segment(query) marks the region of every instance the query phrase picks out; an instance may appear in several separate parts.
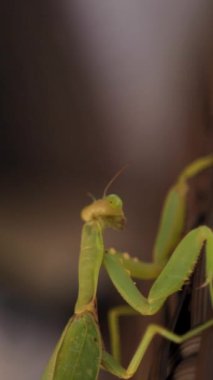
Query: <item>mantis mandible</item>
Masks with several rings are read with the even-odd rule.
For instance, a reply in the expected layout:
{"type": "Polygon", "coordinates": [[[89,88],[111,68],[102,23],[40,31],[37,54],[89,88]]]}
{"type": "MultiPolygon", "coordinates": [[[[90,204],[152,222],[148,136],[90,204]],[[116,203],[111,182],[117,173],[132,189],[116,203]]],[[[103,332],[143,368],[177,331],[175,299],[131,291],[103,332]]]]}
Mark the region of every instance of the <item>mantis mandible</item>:
{"type": "Polygon", "coordinates": [[[210,298],[213,308],[213,232],[208,226],[201,226],[192,230],[182,238],[186,208],[186,200],[188,189],[188,180],[207,168],[213,166],[213,154],[196,160],[185,168],[174,185],[169,191],[165,200],[153,253],[153,262],[147,263],[119,252],[114,249],[105,250],[103,240],[103,232],[105,228],[122,229],[125,222],[122,199],[115,194],[105,195],[100,199],[96,200],[82,210],[81,216],[84,222],[82,232],[79,265],[79,289],[73,317],[69,320],[43,375],[41,380],[96,380],[101,367],[122,379],[127,379],[132,377],[136,371],[153,337],[158,334],[176,343],[180,343],[200,333],[213,325],[212,319],[180,336],[160,326],[153,324],[148,326],[127,368],[123,368],[120,363],[120,350],[118,326],[118,318],[123,315],[130,315],[136,312],[143,315],[151,315],[157,313],[170,295],[180,290],[193,271],[202,249],[205,243],[206,267],[206,280],[205,284],[209,286],[210,298]],[[112,309],[109,315],[109,322],[112,341],[112,355],[105,351],[99,327],[96,306],[96,294],[100,269],[103,264],[109,276],[115,287],[128,305],[112,309]],[[155,279],[146,299],[133,283],[132,277],[140,279],[155,279]]]}

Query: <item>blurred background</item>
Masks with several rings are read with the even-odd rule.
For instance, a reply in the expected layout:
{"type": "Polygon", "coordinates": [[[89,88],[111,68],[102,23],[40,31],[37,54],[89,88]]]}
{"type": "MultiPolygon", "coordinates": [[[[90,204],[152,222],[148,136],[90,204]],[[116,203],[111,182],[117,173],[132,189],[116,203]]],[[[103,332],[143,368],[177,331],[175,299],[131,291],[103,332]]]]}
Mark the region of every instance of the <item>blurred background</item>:
{"type": "MultiPolygon", "coordinates": [[[[211,1],[191,0],[186,1],[140,0],[129,1],[67,0],[20,0],[19,2],[5,1],[1,4],[0,38],[2,50],[0,68],[0,169],[1,179],[0,202],[0,378],[6,380],[38,380],[63,327],[72,313],[77,292],[77,269],[81,228],[80,211],[89,201],[87,191],[99,197],[110,178],[127,162],[128,167],[111,188],[111,192],[117,193],[123,198],[128,222],[124,232],[107,232],[106,243],[146,259],[151,259],[151,252],[162,202],[166,192],[180,170],[193,159],[212,151],[213,75],[212,17],[213,9],[211,1]]],[[[105,324],[107,310],[120,301],[103,270],[100,281],[98,303],[103,333],[107,332],[105,324]]],[[[102,372],[99,379],[112,379],[102,372]]]]}

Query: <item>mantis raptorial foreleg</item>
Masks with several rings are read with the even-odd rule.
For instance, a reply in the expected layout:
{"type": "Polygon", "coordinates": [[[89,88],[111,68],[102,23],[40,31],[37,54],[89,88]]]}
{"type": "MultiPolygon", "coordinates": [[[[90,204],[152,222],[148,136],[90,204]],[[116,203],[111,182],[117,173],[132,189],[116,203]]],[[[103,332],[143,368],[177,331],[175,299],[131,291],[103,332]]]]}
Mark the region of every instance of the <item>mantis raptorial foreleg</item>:
{"type": "Polygon", "coordinates": [[[145,263],[113,250],[105,252],[103,240],[103,229],[108,228],[122,229],[125,219],[122,200],[116,195],[104,195],[102,199],[96,200],[91,204],[83,209],[81,216],[85,223],[82,232],[81,246],[79,264],[79,290],[74,315],[68,323],[43,375],[42,380],[96,380],[101,367],[121,378],[126,379],[131,377],[137,369],[144,354],[154,336],[158,334],[172,341],[180,343],[208,328],[213,325],[213,319],[183,335],[179,336],[157,325],[149,325],[127,369],[123,368],[116,359],[119,355],[118,317],[124,314],[131,315],[136,312],[144,315],[156,313],[171,294],[179,290],[188,278],[193,270],[202,248],[205,244],[206,262],[206,283],[209,287],[211,301],[213,305],[213,235],[210,228],[203,226],[191,231],[180,242],[183,231],[186,207],[187,180],[205,169],[213,165],[213,156],[209,156],[194,162],[183,171],[175,185],[168,193],[164,206],[153,254],[153,262],[145,263]],[[113,349],[114,357],[104,351],[101,338],[96,307],[96,296],[100,269],[103,263],[113,283],[123,298],[132,307],[126,306],[111,313],[111,330],[114,337],[113,349]],[[156,279],[146,299],[136,287],[131,277],[146,279],[156,279]]]}
{"type": "Polygon", "coordinates": [[[153,262],[149,263],[144,263],[136,258],[132,258],[127,253],[123,254],[119,253],[112,249],[108,252],[113,256],[105,255],[104,259],[104,263],[110,277],[118,291],[131,307],[123,306],[113,309],[109,314],[109,323],[113,356],[120,360],[119,329],[118,324],[120,316],[134,314],[134,309],[143,315],[156,313],[161,307],[169,295],[181,289],[181,288],[192,272],[201,251],[203,244],[206,243],[206,284],[209,285],[211,302],[213,307],[213,235],[211,230],[204,226],[197,229],[186,236],[172,254],[172,250],[177,244],[183,231],[186,208],[186,197],[188,189],[187,180],[194,176],[200,171],[213,164],[213,158],[210,156],[196,161],[187,167],[181,174],[178,179],[176,184],[171,188],[166,198],[162,214],[156,241],[154,247],[153,262]],[[150,279],[155,278],[159,275],[153,285],[147,298],[143,297],[135,286],[130,277],[145,279],[150,279]],[[172,255],[170,261],[168,255],[172,255]]]}
{"type": "MultiPolygon", "coordinates": [[[[152,286],[146,299],[135,285],[126,269],[122,265],[121,255],[114,252],[105,254],[104,263],[108,273],[114,285],[123,298],[131,307],[122,306],[111,310],[110,316],[110,324],[112,351],[115,357],[120,358],[120,344],[118,324],[118,317],[125,315],[133,315],[135,310],[142,315],[150,315],[155,314],[170,295],[181,289],[184,284],[192,272],[201,251],[202,247],[205,241],[206,263],[206,283],[209,287],[211,303],[213,307],[213,232],[208,228],[204,226],[196,229],[187,234],[177,247],[166,265],[152,286]]],[[[126,258],[122,260],[131,260],[131,258],[126,258]]]]}
{"type": "Polygon", "coordinates": [[[176,183],[170,189],[166,197],[162,211],[156,240],[155,241],[153,251],[153,262],[143,262],[137,258],[133,258],[128,254],[120,254],[125,268],[130,272],[132,277],[140,279],[155,279],[159,275],[172,253],[174,249],[180,241],[183,233],[186,214],[187,198],[187,194],[189,189],[188,180],[192,178],[203,170],[213,165],[213,156],[207,156],[192,163],[185,168],[178,178],[176,183]]]}
{"type": "Polygon", "coordinates": [[[104,255],[104,264],[109,275],[114,285],[123,298],[134,310],[143,315],[151,315],[156,313],[161,308],[163,304],[170,295],[180,290],[191,274],[197,261],[203,245],[205,242],[206,262],[206,282],[209,286],[212,305],[213,307],[213,233],[208,227],[202,226],[189,232],[178,245],[172,254],[172,255],[153,284],[146,299],[136,287],[130,276],[131,273],[127,271],[123,265],[121,255],[114,252],[110,253],[110,251],[104,255]]]}
{"type": "Polygon", "coordinates": [[[177,182],[171,189],[166,197],[156,241],[154,247],[153,262],[145,263],[135,258],[131,258],[128,254],[122,254],[117,252],[113,249],[109,250],[104,256],[104,264],[113,283],[126,302],[134,309],[143,315],[156,313],[168,297],[170,295],[180,290],[192,272],[197,261],[203,245],[205,242],[206,262],[206,281],[209,285],[212,305],[213,305],[213,234],[210,228],[203,226],[197,228],[190,232],[180,242],[180,236],[183,230],[186,207],[187,180],[205,168],[213,164],[213,158],[212,156],[196,161],[185,169],[179,177],[177,182]],[[134,284],[130,277],[145,279],[150,278],[157,278],[151,288],[147,298],[143,297],[134,284]]]}

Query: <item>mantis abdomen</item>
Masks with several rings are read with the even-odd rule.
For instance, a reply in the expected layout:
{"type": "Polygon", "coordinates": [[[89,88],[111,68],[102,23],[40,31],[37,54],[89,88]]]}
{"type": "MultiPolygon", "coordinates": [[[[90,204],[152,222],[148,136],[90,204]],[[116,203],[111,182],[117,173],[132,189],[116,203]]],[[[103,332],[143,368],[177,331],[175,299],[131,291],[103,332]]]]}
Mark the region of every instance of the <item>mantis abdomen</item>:
{"type": "Polygon", "coordinates": [[[89,312],[85,312],[85,313],[77,315],[70,319],[56,348],[50,360],[47,368],[41,380],[93,380],[97,379],[100,368],[102,356],[102,343],[99,329],[93,315],[89,312]]]}

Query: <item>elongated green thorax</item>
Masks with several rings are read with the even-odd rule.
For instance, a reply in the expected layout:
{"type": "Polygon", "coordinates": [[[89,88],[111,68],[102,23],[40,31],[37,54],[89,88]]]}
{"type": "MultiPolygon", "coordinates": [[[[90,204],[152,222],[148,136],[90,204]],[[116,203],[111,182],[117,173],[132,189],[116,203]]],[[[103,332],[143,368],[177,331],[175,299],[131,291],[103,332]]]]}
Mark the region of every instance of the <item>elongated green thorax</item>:
{"type": "Polygon", "coordinates": [[[75,313],[78,314],[87,311],[92,311],[95,315],[95,303],[98,279],[100,270],[102,263],[104,254],[103,231],[106,228],[111,228],[120,229],[123,227],[125,220],[123,209],[123,202],[117,195],[111,194],[102,199],[96,200],[82,210],[81,215],[82,218],[85,223],[82,230],[81,246],[80,250],[79,267],[79,289],[77,302],[75,306],[75,313]]]}
{"type": "Polygon", "coordinates": [[[79,313],[83,312],[87,310],[94,311],[94,304],[96,296],[98,280],[100,269],[103,259],[104,252],[104,248],[102,234],[102,229],[98,221],[94,221],[86,223],[83,227],[82,233],[80,253],[79,264],[79,285],[78,296],[77,301],[75,307],[75,313],[79,313]]]}

